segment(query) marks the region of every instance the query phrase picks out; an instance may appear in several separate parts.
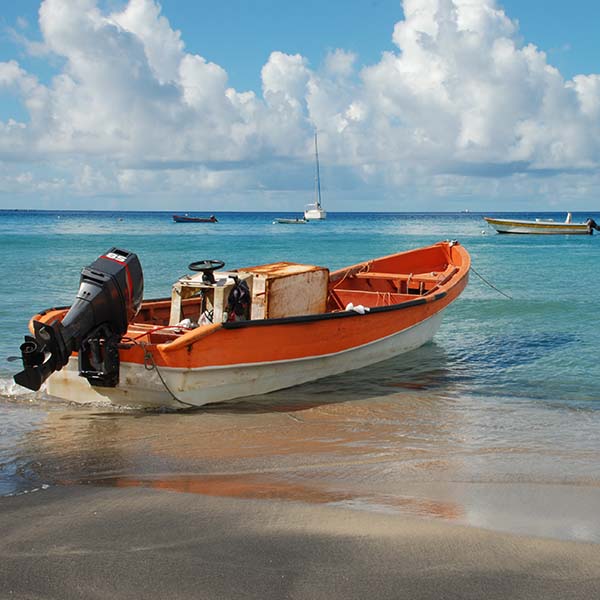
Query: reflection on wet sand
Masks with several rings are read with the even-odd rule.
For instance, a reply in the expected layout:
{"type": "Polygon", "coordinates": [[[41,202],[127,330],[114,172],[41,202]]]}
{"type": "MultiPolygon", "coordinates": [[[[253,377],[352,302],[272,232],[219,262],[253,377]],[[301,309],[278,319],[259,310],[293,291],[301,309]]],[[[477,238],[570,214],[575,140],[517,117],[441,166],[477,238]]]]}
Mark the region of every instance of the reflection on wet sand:
{"type": "Polygon", "coordinates": [[[295,500],[318,504],[343,501],[353,499],[349,494],[304,486],[283,481],[271,480],[252,474],[242,475],[182,475],[171,477],[167,476],[163,478],[132,478],[122,477],[97,480],[93,483],[118,487],[141,487],[222,497],[233,497],[249,499],[274,499],[295,500]]]}
{"type": "Polygon", "coordinates": [[[46,426],[29,437],[25,453],[38,459],[30,464],[30,470],[40,478],[78,480],[122,473],[185,472],[221,473],[226,472],[314,472],[315,477],[351,478],[353,472],[361,472],[360,479],[376,479],[379,473],[390,474],[404,465],[411,470],[449,470],[452,464],[437,454],[444,444],[451,444],[453,419],[448,416],[430,414],[426,421],[420,414],[428,405],[430,411],[435,409],[427,399],[400,398],[396,395],[385,399],[313,407],[291,415],[283,412],[247,412],[146,415],[114,414],[94,414],[80,410],[71,413],[50,415],[46,426]]]}
{"type": "Polygon", "coordinates": [[[315,504],[343,504],[350,507],[372,510],[399,510],[404,514],[451,520],[456,520],[464,515],[461,507],[456,503],[413,498],[404,498],[374,494],[362,496],[349,492],[337,491],[251,474],[237,475],[186,475],[145,478],[131,478],[127,477],[107,478],[95,480],[93,484],[120,487],[145,487],[156,489],[221,497],[297,501],[315,504]]]}
{"type": "MultiPolygon", "coordinates": [[[[402,490],[406,480],[434,480],[443,472],[447,478],[460,469],[461,456],[450,457],[459,440],[460,417],[445,397],[423,393],[423,387],[434,389],[443,369],[430,372],[418,367],[424,354],[429,355],[426,364],[444,364],[443,352],[431,345],[400,361],[390,361],[345,376],[334,377],[307,385],[187,413],[99,412],[86,407],[49,412],[45,425],[28,435],[22,447],[23,467],[19,474],[33,485],[44,484],[92,483],[147,486],[212,495],[286,499],[319,503],[340,503],[374,509],[408,506],[412,502],[402,490]]],[[[426,510],[427,500],[423,500],[417,513],[439,512],[449,518],[460,513],[460,507],[437,501],[426,510]]]]}
{"type": "MultiPolygon", "coordinates": [[[[49,485],[83,484],[152,487],[157,489],[217,496],[336,504],[363,510],[378,510],[476,524],[498,523],[497,516],[502,513],[502,498],[511,495],[505,484],[542,483],[598,484],[597,462],[592,461],[596,447],[592,437],[583,434],[595,425],[583,414],[569,416],[579,422],[581,435],[576,439],[564,431],[561,415],[535,404],[519,406],[460,395],[461,381],[445,379],[445,355],[432,345],[410,355],[349,374],[262,396],[185,413],[155,413],[61,406],[47,412],[46,421],[24,436],[12,454],[18,457],[17,483],[24,489],[49,485]],[[501,484],[506,487],[484,492],[481,484],[501,484]]],[[[526,492],[524,503],[516,492],[511,515],[518,515],[531,492],[526,492]]],[[[598,527],[578,526],[590,540],[600,536],[598,527]]],[[[525,520],[505,516],[504,523],[518,523],[517,531],[525,520]]],[[[542,522],[537,514],[528,514],[528,522],[542,522]]],[[[590,490],[586,497],[596,498],[590,490]]]]}

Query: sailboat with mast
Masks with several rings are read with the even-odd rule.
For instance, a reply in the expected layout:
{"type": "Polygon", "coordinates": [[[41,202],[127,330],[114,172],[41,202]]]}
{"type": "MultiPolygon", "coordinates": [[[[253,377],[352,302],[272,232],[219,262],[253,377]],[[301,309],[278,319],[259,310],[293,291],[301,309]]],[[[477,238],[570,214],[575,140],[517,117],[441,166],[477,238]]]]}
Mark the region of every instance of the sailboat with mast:
{"type": "Polygon", "coordinates": [[[322,206],[321,199],[320,172],[319,167],[318,144],[317,139],[317,132],[315,131],[314,139],[315,149],[316,172],[315,175],[315,202],[305,206],[304,217],[305,220],[325,220],[327,215],[322,206]]]}

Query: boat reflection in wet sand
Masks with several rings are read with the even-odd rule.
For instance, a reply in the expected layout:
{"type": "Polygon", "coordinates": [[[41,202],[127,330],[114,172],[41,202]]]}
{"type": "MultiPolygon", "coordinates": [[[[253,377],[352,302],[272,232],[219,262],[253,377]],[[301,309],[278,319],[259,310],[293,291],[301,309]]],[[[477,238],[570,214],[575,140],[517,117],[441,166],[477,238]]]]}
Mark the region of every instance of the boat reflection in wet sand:
{"type": "Polygon", "coordinates": [[[571,223],[571,213],[568,213],[565,222],[555,221],[551,219],[520,220],[516,219],[501,219],[489,217],[483,217],[485,221],[499,233],[526,234],[568,234],[591,235],[594,229],[600,231],[600,228],[592,218],[588,218],[585,223],[571,223]]]}
{"type": "Polygon", "coordinates": [[[173,215],[172,217],[174,222],[179,223],[216,223],[218,222],[217,218],[213,215],[209,217],[193,217],[186,214],[184,215],[173,215]]]}
{"type": "Polygon", "coordinates": [[[467,284],[470,265],[469,254],[458,242],[448,241],[359,263],[330,273],[325,267],[283,262],[219,271],[225,264],[217,260],[198,261],[188,266],[194,272],[175,281],[170,298],[142,301],[143,277],[137,255],[114,247],[82,271],[79,293],[72,307],[49,309],[33,317],[21,351],[24,370],[15,376],[16,383],[37,391],[46,379],[49,394],[75,402],[107,401],[122,405],[184,408],[270,392],[370,365],[416,348],[431,340],[439,327],[444,309],[458,297],[467,284]]]}

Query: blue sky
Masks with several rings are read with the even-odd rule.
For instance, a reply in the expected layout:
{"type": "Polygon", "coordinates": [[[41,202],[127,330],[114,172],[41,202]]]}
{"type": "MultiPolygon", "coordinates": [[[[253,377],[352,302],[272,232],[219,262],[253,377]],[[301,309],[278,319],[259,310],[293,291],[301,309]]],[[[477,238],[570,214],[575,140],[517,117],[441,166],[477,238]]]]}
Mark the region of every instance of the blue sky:
{"type": "Polygon", "coordinates": [[[600,20],[600,4],[584,1],[405,0],[278,2],[271,0],[212,2],[133,0],[22,0],[3,5],[0,15],[0,208],[197,208],[209,210],[299,210],[309,199],[312,178],[311,131],[319,130],[325,200],[330,210],[598,210],[600,146],[600,70],[596,25],[600,20]]]}
{"type": "MultiPolygon", "coordinates": [[[[201,54],[225,67],[230,74],[233,85],[242,89],[260,89],[260,69],[273,49],[305,55],[314,66],[321,62],[329,49],[342,48],[356,52],[362,64],[372,64],[378,60],[382,52],[395,49],[391,39],[394,24],[404,17],[400,0],[365,0],[360,2],[309,0],[294,3],[278,1],[182,2],[178,0],[162,0],[161,5],[174,27],[182,31],[189,51],[201,54]],[[233,36],[235,44],[230,43],[233,36]]],[[[600,42],[597,29],[600,22],[600,3],[588,0],[569,2],[554,0],[512,0],[499,3],[510,17],[519,21],[521,35],[525,41],[533,43],[548,53],[551,64],[558,66],[567,78],[580,73],[599,72],[600,42]]]]}

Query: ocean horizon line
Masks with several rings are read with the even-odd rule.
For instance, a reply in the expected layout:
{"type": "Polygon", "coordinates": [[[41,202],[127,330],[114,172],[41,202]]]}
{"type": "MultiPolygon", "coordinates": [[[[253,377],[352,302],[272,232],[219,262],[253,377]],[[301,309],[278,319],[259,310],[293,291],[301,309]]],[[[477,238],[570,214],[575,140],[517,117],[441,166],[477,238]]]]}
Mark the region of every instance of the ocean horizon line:
{"type": "MultiPolygon", "coordinates": [[[[49,209],[27,208],[0,208],[0,213],[78,213],[82,214],[101,213],[146,214],[150,213],[171,215],[181,213],[188,214],[192,213],[215,214],[294,214],[304,212],[300,210],[216,210],[208,209],[204,210],[196,209],[166,210],[150,209],[145,210],[121,209],[71,209],[65,208],[49,209]]],[[[517,214],[564,214],[568,212],[575,214],[584,214],[600,212],[592,210],[525,210],[521,211],[513,210],[464,210],[430,211],[341,211],[327,210],[328,215],[447,215],[494,215],[517,214]]]]}

